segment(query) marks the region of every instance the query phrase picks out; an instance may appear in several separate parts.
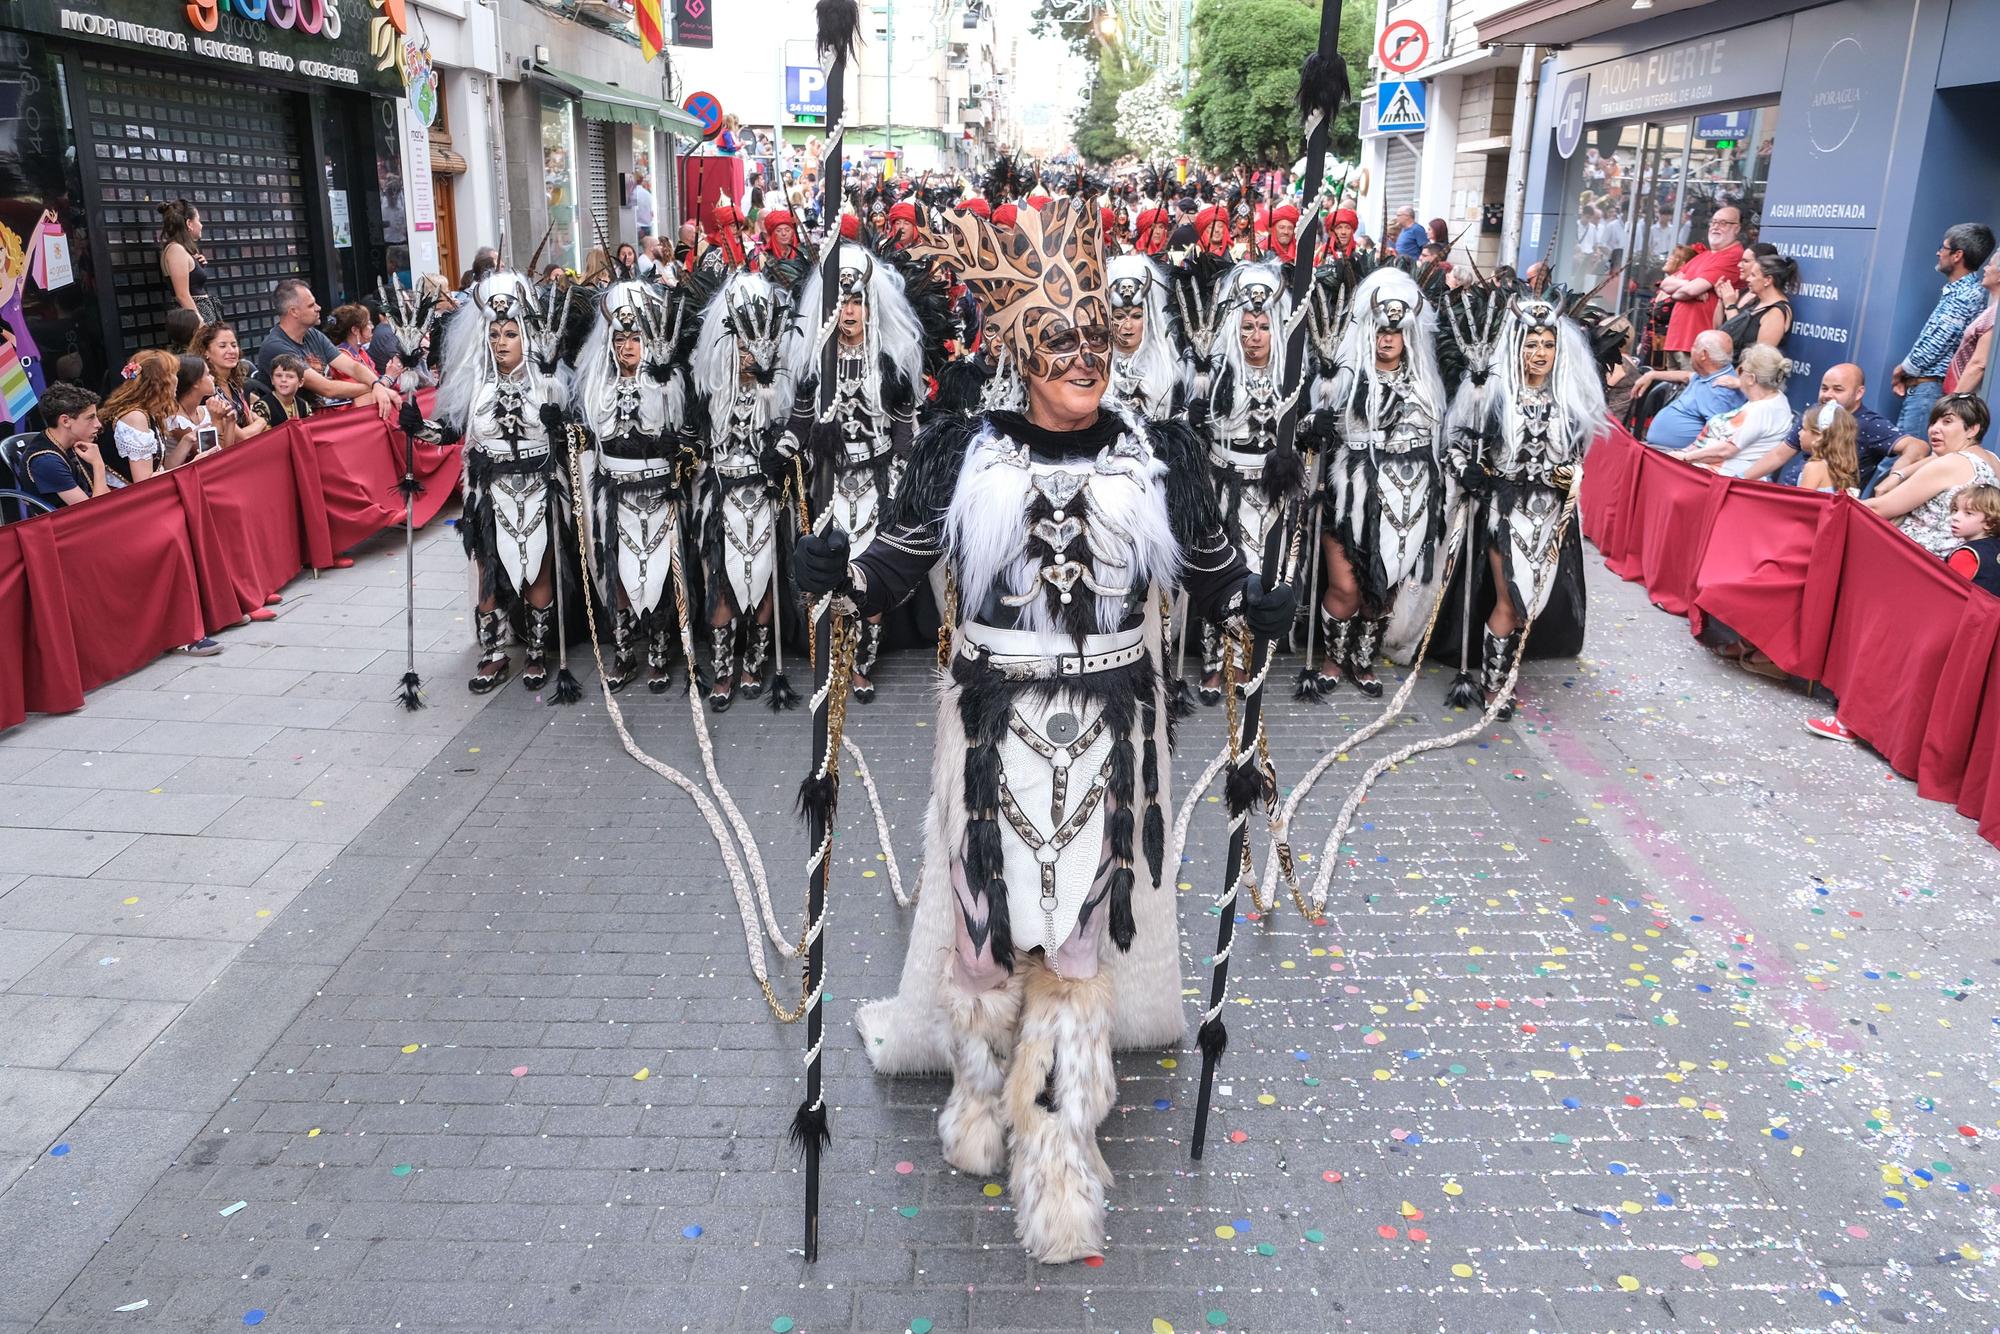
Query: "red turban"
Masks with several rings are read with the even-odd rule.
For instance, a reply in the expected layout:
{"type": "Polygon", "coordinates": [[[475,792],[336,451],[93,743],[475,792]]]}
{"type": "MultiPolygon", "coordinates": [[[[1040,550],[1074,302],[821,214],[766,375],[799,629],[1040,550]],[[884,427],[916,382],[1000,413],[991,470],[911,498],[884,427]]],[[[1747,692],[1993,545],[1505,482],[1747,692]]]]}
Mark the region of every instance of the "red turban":
{"type": "Polygon", "coordinates": [[[961,203],[959,207],[964,211],[990,220],[992,216],[992,209],[989,201],[982,197],[975,196],[961,203]]]}
{"type": "Polygon", "coordinates": [[[903,221],[908,221],[914,225],[917,221],[917,211],[915,205],[910,201],[906,199],[897,202],[888,211],[887,217],[890,222],[903,221]]]}
{"type": "Polygon", "coordinates": [[[1008,202],[993,209],[990,221],[996,226],[1012,226],[1016,225],[1017,206],[1008,202]]]}

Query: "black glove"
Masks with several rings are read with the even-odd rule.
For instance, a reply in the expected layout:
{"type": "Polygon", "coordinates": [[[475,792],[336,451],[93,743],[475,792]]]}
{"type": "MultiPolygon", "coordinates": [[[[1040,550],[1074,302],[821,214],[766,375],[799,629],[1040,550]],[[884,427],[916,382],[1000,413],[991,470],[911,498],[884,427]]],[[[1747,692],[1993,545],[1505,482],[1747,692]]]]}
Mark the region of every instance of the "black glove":
{"type": "Polygon", "coordinates": [[[1261,638],[1274,638],[1286,632],[1293,622],[1296,602],[1296,591],[1291,585],[1281,584],[1267,591],[1263,588],[1260,574],[1253,572],[1248,577],[1243,592],[1243,608],[1245,620],[1253,634],[1261,638]]]}
{"type": "Polygon", "coordinates": [[[565,431],[565,418],[561,405],[551,402],[544,402],[540,409],[540,418],[549,436],[552,443],[559,442],[565,431]]]}
{"type": "Polygon", "coordinates": [[[795,546],[793,565],[794,580],[801,591],[812,596],[838,591],[848,580],[849,539],[843,530],[832,528],[824,535],[809,534],[801,538],[795,546]]]}
{"type": "Polygon", "coordinates": [[[414,436],[419,434],[423,431],[425,423],[414,394],[405,397],[399,411],[398,424],[400,429],[407,434],[414,436]]]}

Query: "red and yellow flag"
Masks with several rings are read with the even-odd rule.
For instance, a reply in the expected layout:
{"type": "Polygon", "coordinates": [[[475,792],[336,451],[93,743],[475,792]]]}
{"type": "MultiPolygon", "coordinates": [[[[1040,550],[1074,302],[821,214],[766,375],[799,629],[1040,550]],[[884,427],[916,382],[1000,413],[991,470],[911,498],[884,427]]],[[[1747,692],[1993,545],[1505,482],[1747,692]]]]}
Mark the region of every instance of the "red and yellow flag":
{"type": "Polygon", "coordinates": [[[636,26],[641,43],[643,58],[648,62],[659,56],[665,44],[661,6],[661,0],[634,0],[636,26]]]}

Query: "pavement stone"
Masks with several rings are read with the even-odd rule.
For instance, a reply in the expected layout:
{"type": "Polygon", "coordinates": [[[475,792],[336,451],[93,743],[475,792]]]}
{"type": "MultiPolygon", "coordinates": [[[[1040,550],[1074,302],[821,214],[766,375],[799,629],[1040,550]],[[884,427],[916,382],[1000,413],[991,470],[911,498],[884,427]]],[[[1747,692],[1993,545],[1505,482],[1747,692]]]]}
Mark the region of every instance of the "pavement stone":
{"type": "MultiPolygon", "coordinates": [[[[104,1330],[112,1307],[146,1296],[151,1328],[207,1331],[261,1308],[283,1329],[800,1330],[996,1329],[1988,1328],[1999,1178],[1982,1164],[1994,1108],[1990,993],[1993,849],[1860,748],[1826,746],[1796,728],[1809,702],[1722,665],[1593,561],[1588,656],[1530,666],[1521,718],[1386,776],[1345,841],[1324,915],[1241,903],[1224,1060],[1205,1160],[1188,1160],[1192,1049],[1122,1053],[1103,1149],[1117,1176],[1104,1265],[1038,1267],[1017,1250],[1007,1195],[940,1163],[933,1124],[944,1079],[874,1077],[853,1040],[852,1006],[894,987],[905,927],[856,784],[835,846],[827,1073],[835,1137],[826,1162],[820,1263],[800,1256],[799,1173],[783,1133],[800,1095],[798,1030],[772,1024],[750,977],[719,861],[686,798],[622,756],[588,671],[584,704],[559,711],[512,686],[488,702],[463,696],[463,626],[421,660],[437,706],[398,727],[384,668],[312,669],[235,726],[276,728],[277,764],[191,756],[153,786],[242,798],[280,852],[244,885],[189,882],[244,855],[173,859],[155,839],[110,857],[99,878],[144,868],[137,906],[98,889],[106,920],[47,918],[51,879],[0,875],[0,1026],[51,1015],[35,1061],[130,1060],[80,1116],[0,1156],[0,1242],[42,1258],[0,1282],[0,1329],[104,1330]],[[77,973],[98,935],[136,952],[189,943],[115,928],[133,910],[188,919],[191,941],[234,957],[191,997],[118,1003],[100,984],[69,1015],[7,977],[77,973]],[[339,800],[351,788],[358,812],[289,847],[276,808],[339,800]]],[[[762,845],[782,921],[797,910],[799,835],[788,808],[804,721],[744,705],[712,721],[719,762],[762,845]]],[[[879,702],[849,714],[885,799],[900,868],[915,879],[930,730],[921,656],[888,658],[879,702]]],[[[379,543],[286,603],[299,629],[400,628],[395,548],[379,543]]],[[[1303,875],[1348,783],[1373,754],[1465,721],[1437,705],[1450,673],[1430,668],[1404,720],[1331,771],[1294,822],[1303,875]]],[[[1206,980],[1223,820],[1205,801],[1178,876],[1191,1026],[1206,980]]],[[[1272,695],[1272,756],[1288,785],[1335,735],[1374,715],[1350,690],[1310,705],[1272,695]]],[[[698,772],[681,697],[624,696],[632,730],[667,763],[698,772]]],[[[464,569],[432,534],[420,591],[441,610],[461,605],[464,569]]],[[[1185,784],[1220,743],[1219,709],[1185,723],[1174,776],[1185,784]]],[[[31,737],[29,773],[88,774],[82,755],[31,737]]],[[[311,660],[265,622],[255,667],[311,660]]],[[[177,672],[122,692],[203,695],[177,672]]],[[[203,970],[189,955],[159,974],[184,986],[203,970]]]]}

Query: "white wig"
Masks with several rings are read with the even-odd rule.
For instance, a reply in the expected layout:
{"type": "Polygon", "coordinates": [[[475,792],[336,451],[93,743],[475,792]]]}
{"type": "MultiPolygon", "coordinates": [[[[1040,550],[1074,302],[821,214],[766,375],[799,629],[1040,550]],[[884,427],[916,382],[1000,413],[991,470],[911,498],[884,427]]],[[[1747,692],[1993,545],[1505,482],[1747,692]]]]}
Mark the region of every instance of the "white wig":
{"type": "MultiPolygon", "coordinates": [[[[842,291],[861,290],[866,304],[864,350],[867,393],[874,406],[881,407],[880,358],[884,356],[909,385],[914,398],[920,400],[924,394],[923,330],[905,292],[905,280],[892,264],[854,242],[843,242],[837,260],[842,291]]],[[[795,332],[787,340],[786,360],[790,379],[799,384],[817,373],[812,363],[822,314],[823,267],[815,265],[801,288],[795,332]]]]}
{"type": "MultiPolygon", "coordinates": [[[[1183,367],[1172,330],[1166,278],[1159,265],[1145,254],[1129,253],[1111,258],[1107,264],[1107,294],[1115,309],[1135,303],[1126,294],[1135,295],[1143,311],[1144,327],[1140,348],[1126,360],[1139,380],[1148,403],[1163,409],[1172,403],[1175,388],[1183,381],[1183,367]]],[[[1114,347],[1112,354],[1115,361],[1121,356],[1114,347]]]]}
{"type": "Polygon", "coordinates": [[[538,315],[532,286],[525,275],[511,270],[495,270],[474,287],[470,302],[461,306],[446,326],[440,388],[434,407],[436,419],[463,432],[478,389],[497,375],[487,336],[492,325],[504,319],[517,322],[525,339],[538,315]]]}
{"type": "MultiPolygon", "coordinates": [[[[651,344],[663,337],[669,314],[666,301],[643,282],[622,280],[609,288],[598,305],[597,318],[579,354],[573,380],[574,402],[593,430],[610,413],[614,386],[620,375],[613,343],[614,335],[630,330],[651,344]]],[[[671,376],[666,386],[669,420],[678,420],[681,406],[681,377],[671,376]]],[[[647,376],[646,387],[653,388],[655,383],[647,376]]]]}
{"type": "Polygon", "coordinates": [[[746,270],[733,270],[702,312],[692,367],[695,387],[709,405],[712,433],[726,425],[727,405],[735,395],[739,374],[739,344],[748,343],[754,365],[762,372],[757,379],[766,424],[789,411],[793,383],[783,363],[783,344],[792,313],[788,295],[760,275],[746,270]]]}
{"type": "Polygon", "coordinates": [[[1356,379],[1365,381],[1371,402],[1376,392],[1374,340],[1378,332],[1395,329],[1403,333],[1405,357],[1415,395],[1434,420],[1443,421],[1446,405],[1436,354],[1435,314],[1410,275],[1401,269],[1386,266],[1369,274],[1356,290],[1350,304],[1351,316],[1336,357],[1336,385],[1331,402],[1343,408],[1350,402],[1356,379]]]}
{"type": "Polygon", "coordinates": [[[1475,393],[1460,395],[1461,402],[1472,401],[1467,409],[1454,404],[1454,425],[1476,427],[1496,414],[1498,428],[1510,451],[1517,444],[1522,420],[1515,410],[1523,388],[1522,353],[1527,335],[1538,329],[1554,329],[1557,341],[1555,358],[1548,382],[1557,418],[1551,425],[1552,441],[1569,463],[1580,459],[1591,441],[1606,428],[1608,417],[1599,370],[1587,335],[1575,320],[1565,316],[1559,302],[1536,296],[1520,296],[1510,300],[1498,334],[1495,364],[1486,384],[1475,393]]]}
{"type": "Polygon", "coordinates": [[[1223,279],[1217,290],[1217,306],[1227,311],[1217,341],[1223,362],[1232,369],[1237,386],[1241,385],[1248,368],[1242,355],[1241,318],[1245,312],[1260,311],[1271,316],[1271,350],[1267,367],[1276,382],[1283,383],[1286,346],[1285,327],[1293,305],[1280,265],[1276,261],[1246,262],[1238,263],[1223,279]]]}

